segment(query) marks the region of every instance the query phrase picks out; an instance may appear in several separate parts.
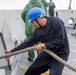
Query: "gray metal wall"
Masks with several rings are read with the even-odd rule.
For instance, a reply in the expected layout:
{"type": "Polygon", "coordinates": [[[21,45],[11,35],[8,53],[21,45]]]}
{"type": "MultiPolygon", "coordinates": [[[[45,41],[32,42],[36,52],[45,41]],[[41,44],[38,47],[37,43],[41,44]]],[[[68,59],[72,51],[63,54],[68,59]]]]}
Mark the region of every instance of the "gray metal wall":
{"type": "MultiPolygon", "coordinates": [[[[21,10],[0,10],[0,33],[2,33],[3,34],[7,49],[9,50],[13,48],[14,46],[15,48],[16,42],[16,40],[19,45],[26,37],[25,36],[25,25],[22,19],[21,18],[21,10]]],[[[0,40],[0,44],[1,44],[0,51],[0,55],[4,55],[4,51],[3,47],[1,43],[1,39],[0,40]]],[[[5,60],[1,60],[0,62],[0,66],[4,66],[7,65],[7,64],[5,60]],[[2,64],[2,62],[3,62],[3,63],[2,64]]],[[[11,64],[12,62],[12,57],[11,59],[11,64]]]]}
{"type": "Polygon", "coordinates": [[[58,13],[59,18],[61,18],[64,22],[66,27],[72,27],[72,26],[68,24],[69,19],[71,18],[75,19],[76,17],[76,10],[56,10],[58,13]]]}

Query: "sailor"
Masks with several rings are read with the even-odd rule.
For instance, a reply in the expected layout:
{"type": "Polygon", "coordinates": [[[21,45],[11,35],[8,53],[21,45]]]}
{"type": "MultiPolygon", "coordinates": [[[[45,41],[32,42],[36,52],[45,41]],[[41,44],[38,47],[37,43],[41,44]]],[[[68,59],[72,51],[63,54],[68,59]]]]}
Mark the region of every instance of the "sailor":
{"type": "MultiPolygon", "coordinates": [[[[42,3],[43,2],[41,2],[38,0],[30,0],[28,4],[26,5],[22,11],[21,16],[25,24],[25,34],[27,38],[30,38],[35,28],[35,27],[32,26],[30,22],[29,24],[28,13],[30,10],[31,9],[34,7],[39,7],[43,9],[44,11],[44,7],[42,3]]],[[[35,56],[34,51],[35,50],[30,50],[32,51],[28,51],[28,60],[32,62],[33,61],[35,56]]],[[[41,51],[37,51],[37,54],[40,54],[41,51]]]]}
{"type": "Polygon", "coordinates": [[[54,16],[54,11],[55,7],[56,7],[54,2],[51,1],[53,0],[50,0],[49,7],[49,13],[51,17],[54,16]]]}
{"type": "MultiPolygon", "coordinates": [[[[44,16],[44,12],[41,8],[37,7],[35,7],[31,9],[28,14],[29,20],[30,23],[31,21],[32,25],[32,26],[36,27],[36,28],[33,33],[31,37],[22,43],[18,46],[11,50],[5,50],[6,53],[9,53],[17,51],[28,47],[32,46],[40,41],[41,41],[41,44],[39,44],[36,46],[35,47],[36,50],[41,50],[45,48],[50,50],[52,51],[64,60],[66,61],[68,60],[69,52],[69,45],[67,36],[65,27],[63,21],[57,17],[52,17],[44,16]]],[[[52,73],[49,75],[62,75],[62,70],[63,72],[64,65],[59,62],[53,58],[53,57],[46,53],[47,52],[42,51],[35,60],[32,64],[28,69],[26,73],[23,75],[39,75],[44,72],[48,70],[49,69],[50,69],[50,73],[52,73]]],[[[11,57],[7,57],[6,60],[7,60],[11,57]]]]}

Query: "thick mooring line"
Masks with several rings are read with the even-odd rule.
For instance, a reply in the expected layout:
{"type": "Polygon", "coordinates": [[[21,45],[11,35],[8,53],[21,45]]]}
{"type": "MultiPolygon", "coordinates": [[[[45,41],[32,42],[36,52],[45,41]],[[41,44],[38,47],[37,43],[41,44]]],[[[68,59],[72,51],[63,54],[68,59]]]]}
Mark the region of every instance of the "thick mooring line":
{"type": "MultiPolygon", "coordinates": [[[[58,61],[60,62],[67,67],[72,70],[76,72],[76,67],[75,67],[71,65],[67,62],[62,59],[50,50],[46,49],[43,49],[43,51],[44,51],[50,55],[58,61]]],[[[23,53],[30,50],[35,49],[35,46],[31,47],[29,47],[15,52],[6,54],[2,56],[0,56],[0,59],[4,58],[15,55],[22,53],[23,53]]]]}

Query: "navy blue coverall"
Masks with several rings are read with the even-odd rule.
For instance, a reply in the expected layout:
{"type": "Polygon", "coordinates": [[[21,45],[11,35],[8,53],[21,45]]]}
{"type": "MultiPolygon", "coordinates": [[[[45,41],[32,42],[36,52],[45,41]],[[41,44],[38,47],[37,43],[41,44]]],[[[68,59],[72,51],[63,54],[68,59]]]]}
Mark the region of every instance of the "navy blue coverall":
{"type": "MultiPolygon", "coordinates": [[[[22,49],[32,46],[38,42],[41,41],[43,43],[45,43],[46,47],[46,49],[48,49],[52,51],[58,55],[60,57],[66,61],[68,60],[69,52],[69,45],[67,36],[64,24],[61,19],[60,19],[56,17],[45,17],[47,20],[47,22],[45,26],[40,28],[36,28],[31,38],[21,44],[17,47],[11,50],[11,52],[14,52],[19,50],[22,49]]],[[[64,65],[59,62],[52,57],[48,54],[43,51],[43,53],[42,51],[33,63],[28,69],[26,73],[24,74],[27,75],[38,75],[48,70],[49,68],[50,70],[51,75],[62,75],[62,71],[64,67],[64,65]]]]}

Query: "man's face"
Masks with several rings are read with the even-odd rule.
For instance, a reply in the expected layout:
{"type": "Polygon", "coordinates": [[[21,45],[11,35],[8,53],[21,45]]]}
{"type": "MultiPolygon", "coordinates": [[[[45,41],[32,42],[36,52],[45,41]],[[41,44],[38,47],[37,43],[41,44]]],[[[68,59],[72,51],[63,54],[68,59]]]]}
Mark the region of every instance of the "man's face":
{"type": "Polygon", "coordinates": [[[37,28],[39,28],[40,27],[36,21],[34,19],[31,23],[33,24],[31,25],[37,28]]]}

